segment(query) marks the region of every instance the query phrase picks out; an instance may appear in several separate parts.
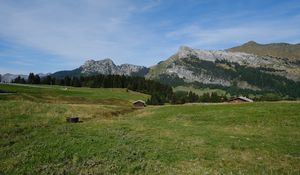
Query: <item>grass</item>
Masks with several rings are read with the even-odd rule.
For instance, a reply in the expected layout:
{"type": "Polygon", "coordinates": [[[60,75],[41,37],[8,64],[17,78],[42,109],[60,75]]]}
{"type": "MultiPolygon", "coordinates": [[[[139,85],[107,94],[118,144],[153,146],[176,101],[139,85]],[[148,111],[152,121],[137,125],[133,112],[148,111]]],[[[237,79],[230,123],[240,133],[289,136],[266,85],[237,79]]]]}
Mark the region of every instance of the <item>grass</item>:
{"type": "Polygon", "coordinates": [[[139,99],[144,100],[150,97],[148,95],[128,90],[116,88],[87,88],[65,87],[61,86],[39,85],[28,85],[4,84],[0,84],[0,89],[16,92],[16,94],[12,94],[6,95],[0,94],[0,99],[4,99],[27,100],[39,102],[60,103],[80,103],[97,104],[101,103],[110,105],[114,103],[116,104],[121,103],[122,105],[125,103],[129,104],[131,102],[139,99]]]}
{"type": "MultiPolygon", "coordinates": [[[[300,103],[292,102],[233,104],[201,104],[154,106],[150,106],[144,109],[125,111],[130,107],[125,105],[81,103],[57,103],[34,100],[26,100],[6,99],[0,101],[0,114],[1,118],[0,127],[0,174],[300,174],[300,103]],[[67,124],[64,118],[72,114],[81,117],[83,123],[67,124]]],[[[97,91],[107,91],[102,89],[97,91]]]]}

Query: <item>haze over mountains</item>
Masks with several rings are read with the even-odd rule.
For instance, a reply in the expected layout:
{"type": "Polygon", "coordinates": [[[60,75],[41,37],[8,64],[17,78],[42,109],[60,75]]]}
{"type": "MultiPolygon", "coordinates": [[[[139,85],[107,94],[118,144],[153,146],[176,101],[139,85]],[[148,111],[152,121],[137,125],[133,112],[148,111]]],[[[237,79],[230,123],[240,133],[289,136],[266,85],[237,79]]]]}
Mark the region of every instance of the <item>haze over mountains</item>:
{"type": "MultiPolygon", "coordinates": [[[[177,52],[169,58],[149,68],[142,66],[129,64],[115,65],[111,59],[106,59],[97,61],[93,60],[86,61],[83,65],[76,69],[68,71],[59,71],[53,74],[54,77],[73,76],[85,75],[102,74],[106,75],[111,74],[133,76],[140,76],[155,80],[172,85],[196,83],[211,85],[219,85],[227,87],[234,85],[242,89],[260,90],[265,88],[263,85],[251,79],[251,76],[267,77],[279,83],[285,83],[281,81],[300,81],[300,44],[294,44],[279,43],[262,45],[252,41],[242,45],[225,50],[209,50],[195,49],[185,46],[181,46],[177,52]]],[[[2,76],[2,80],[7,80],[6,76],[2,76]]],[[[9,77],[16,77],[11,75],[9,77]]]]}

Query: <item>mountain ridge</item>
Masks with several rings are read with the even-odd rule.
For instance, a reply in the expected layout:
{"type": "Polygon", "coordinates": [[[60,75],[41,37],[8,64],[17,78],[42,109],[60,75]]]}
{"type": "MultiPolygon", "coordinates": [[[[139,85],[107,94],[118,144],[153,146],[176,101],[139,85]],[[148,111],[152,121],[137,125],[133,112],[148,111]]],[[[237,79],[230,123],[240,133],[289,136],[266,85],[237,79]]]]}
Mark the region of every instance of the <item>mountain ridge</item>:
{"type": "MultiPolygon", "coordinates": [[[[223,61],[237,63],[242,66],[247,66],[247,67],[267,69],[273,71],[266,71],[266,72],[286,77],[295,81],[300,81],[299,73],[300,75],[300,70],[298,65],[292,61],[284,59],[277,59],[272,57],[264,56],[259,56],[252,54],[240,52],[234,52],[219,50],[213,50],[195,49],[185,46],[181,46],[176,54],[172,55],[171,57],[166,60],[161,62],[155,66],[151,67],[150,71],[145,77],[155,79],[161,74],[178,74],[180,78],[185,78],[185,81],[193,81],[197,80],[199,82],[204,81],[204,72],[201,73],[201,75],[197,75],[199,80],[193,75],[196,75],[184,66],[183,60],[189,60],[191,57],[203,62],[204,61],[212,62],[223,61]]],[[[213,77],[209,77],[210,83],[214,84],[215,82],[211,81],[213,77]]],[[[228,83],[225,84],[229,85],[228,83]]]]}
{"type": "Polygon", "coordinates": [[[226,51],[235,52],[241,52],[253,54],[260,56],[267,56],[279,58],[284,58],[288,59],[292,61],[300,61],[300,43],[296,44],[284,43],[285,42],[279,43],[260,44],[254,41],[250,41],[241,45],[227,49],[226,50],[226,51]]]}

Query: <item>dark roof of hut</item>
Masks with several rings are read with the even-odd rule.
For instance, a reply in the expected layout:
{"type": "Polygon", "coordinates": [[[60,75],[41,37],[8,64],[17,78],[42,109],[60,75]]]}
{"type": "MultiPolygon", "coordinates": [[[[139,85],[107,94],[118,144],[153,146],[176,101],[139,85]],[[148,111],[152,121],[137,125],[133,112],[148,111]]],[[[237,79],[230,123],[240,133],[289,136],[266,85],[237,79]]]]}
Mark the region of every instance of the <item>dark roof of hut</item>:
{"type": "Polygon", "coordinates": [[[253,100],[246,97],[240,96],[241,97],[234,98],[229,100],[229,101],[238,100],[238,99],[246,102],[253,102],[253,100]]]}
{"type": "Polygon", "coordinates": [[[134,101],[133,104],[140,102],[141,103],[145,104],[145,101],[141,100],[136,100],[138,101],[134,101]]]}

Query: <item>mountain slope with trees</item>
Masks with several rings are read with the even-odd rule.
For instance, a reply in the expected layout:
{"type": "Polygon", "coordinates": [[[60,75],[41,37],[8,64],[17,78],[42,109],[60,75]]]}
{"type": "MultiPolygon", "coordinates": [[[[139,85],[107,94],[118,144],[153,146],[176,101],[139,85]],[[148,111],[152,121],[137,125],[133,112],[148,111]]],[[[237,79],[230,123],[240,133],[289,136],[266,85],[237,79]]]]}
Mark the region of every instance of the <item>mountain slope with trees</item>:
{"type": "Polygon", "coordinates": [[[155,66],[152,67],[146,77],[151,79],[166,83],[172,86],[191,85],[198,87],[211,87],[224,90],[232,95],[245,94],[257,94],[274,93],[283,96],[289,96],[295,98],[300,97],[300,83],[292,80],[300,79],[300,75],[295,72],[289,72],[289,70],[298,70],[299,72],[300,67],[297,63],[280,60],[269,57],[262,57],[251,54],[243,53],[236,53],[225,51],[198,50],[187,47],[181,47],[178,52],[165,61],[161,62],[155,66]]]}

